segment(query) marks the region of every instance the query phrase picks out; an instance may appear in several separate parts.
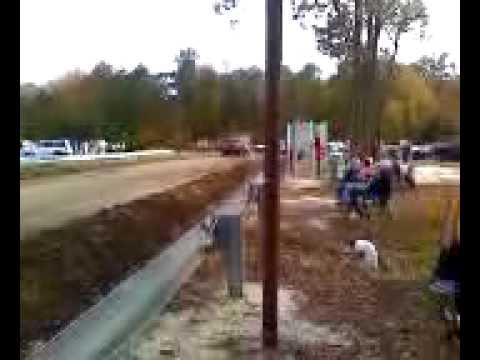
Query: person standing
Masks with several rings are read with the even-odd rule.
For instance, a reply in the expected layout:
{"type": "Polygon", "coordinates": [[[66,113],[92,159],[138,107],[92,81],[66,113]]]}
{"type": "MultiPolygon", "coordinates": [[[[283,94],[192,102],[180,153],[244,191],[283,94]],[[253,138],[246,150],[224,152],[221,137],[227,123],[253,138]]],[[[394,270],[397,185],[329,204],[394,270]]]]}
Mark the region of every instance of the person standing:
{"type": "Polygon", "coordinates": [[[460,328],[461,302],[461,291],[460,270],[461,266],[460,253],[460,206],[459,199],[453,201],[449,201],[443,226],[440,242],[441,251],[435,268],[433,274],[433,280],[430,286],[430,290],[435,293],[446,297],[442,307],[443,317],[453,326],[449,326],[448,337],[454,333],[459,334],[460,328]]]}
{"type": "Polygon", "coordinates": [[[360,171],[360,177],[363,181],[368,182],[371,180],[374,175],[374,170],[373,166],[372,161],[369,157],[364,160],[364,164],[361,170],[360,171]]]}
{"type": "Polygon", "coordinates": [[[432,287],[435,290],[452,294],[459,297],[460,287],[460,207],[459,200],[448,202],[440,242],[441,251],[433,274],[434,280],[432,287]]]}
{"type": "Polygon", "coordinates": [[[400,163],[397,156],[393,155],[391,157],[391,165],[393,174],[393,178],[397,184],[400,184],[401,183],[402,175],[402,169],[400,163]]]}
{"type": "Polygon", "coordinates": [[[347,169],[344,176],[340,182],[339,186],[337,190],[337,195],[341,203],[350,203],[350,191],[354,183],[360,182],[359,175],[360,169],[361,167],[360,160],[354,156],[350,160],[348,164],[347,169]]]}
{"type": "Polygon", "coordinates": [[[382,211],[390,213],[388,206],[391,196],[392,191],[393,169],[393,165],[391,159],[384,159],[380,161],[377,185],[377,189],[379,204],[382,211]]]}

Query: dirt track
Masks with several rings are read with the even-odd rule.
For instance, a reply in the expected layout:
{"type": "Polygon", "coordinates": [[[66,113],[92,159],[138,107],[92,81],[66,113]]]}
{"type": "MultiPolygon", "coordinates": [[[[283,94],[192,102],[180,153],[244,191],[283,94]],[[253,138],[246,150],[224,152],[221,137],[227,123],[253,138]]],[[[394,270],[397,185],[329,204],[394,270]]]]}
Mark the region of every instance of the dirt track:
{"type": "Polygon", "coordinates": [[[150,194],[157,193],[199,177],[212,171],[228,169],[243,160],[207,157],[193,159],[175,160],[93,171],[79,174],[66,175],[52,178],[22,181],[20,189],[20,234],[21,240],[43,229],[57,227],[76,218],[87,216],[95,213],[103,208],[110,207],[116,204],[121,204],[150,194]]]}

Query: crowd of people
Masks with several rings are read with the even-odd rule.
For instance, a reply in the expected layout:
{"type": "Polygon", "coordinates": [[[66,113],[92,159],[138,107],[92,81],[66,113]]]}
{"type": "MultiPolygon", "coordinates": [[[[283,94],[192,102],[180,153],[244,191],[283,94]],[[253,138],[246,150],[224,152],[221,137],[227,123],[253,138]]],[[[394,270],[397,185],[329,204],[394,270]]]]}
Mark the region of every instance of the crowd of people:
{"type": "Polygon", "coordinates": [[[401,161],[396,157],[391,155],[385,155],[376,164],[371,157],[362,157],[358,155],[354,155],[349,161],[346,171],[337,190],[337,195],[341,204],[346,205],[349,212],[355,212],[361,217],[369,217],[368,204],[377,204],[381,210],[389,213],[389,204],[391,197],[393,188],[407,186],[413,188],[415,185],[413,177],[413,168],[410,163],[401,161]]]}
{"type": "MultiPolygon", "coordinates": [[[[389,204],[394,190],[415,187],[412,164],[404,153],[397,157],[393,154],[383,154],[378,162],[374,163],[372,158],[355,155],[349,159],[345,173],[338,186],[337,193],[340,203],[346,205],[349,213],[355,212],[361,217],[369,217],[369,204],[376,204],[383,211],[391,215],[389,204]]],[[[443,226],[440,242],[441,251],[433,272],[433,276],[430,283],[430,290],[453,301],[453,308],[449,305],[443,305],[444,318],[454,324],[452,332],[458,334],[460,326],[460,205],[458,200],[448,202],[446,209],[446,214],[442,222],[443,226]]],[[[349,246],[352,250],[364,252],[368,250],[373,260],[377,258],[375,246],[364,240],[357,240],[349,246]]],[[[378,259],[370,261],[375,268],[378,263],[378,259]]]]}

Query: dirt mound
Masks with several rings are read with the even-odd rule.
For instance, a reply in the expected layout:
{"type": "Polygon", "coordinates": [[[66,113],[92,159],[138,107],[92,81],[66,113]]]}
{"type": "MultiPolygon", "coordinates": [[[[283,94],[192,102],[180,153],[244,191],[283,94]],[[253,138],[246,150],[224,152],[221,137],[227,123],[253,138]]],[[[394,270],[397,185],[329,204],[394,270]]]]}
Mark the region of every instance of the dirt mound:
{"type": "Polygon", "coordinates": [[[33,238],[22,240],[20,257],[21,341],[23,347],[33,340],[47,340],[73,319],[109,292],[112,287],[144,264],[199,219],[207,206],[235,188],[247,175],[252,169],[243,163],[237,166],[227,173],[213,173],[169,191],[108,209],[103,210],[94,216],[74,222],[57,230],[46,231],[33,238]]]}

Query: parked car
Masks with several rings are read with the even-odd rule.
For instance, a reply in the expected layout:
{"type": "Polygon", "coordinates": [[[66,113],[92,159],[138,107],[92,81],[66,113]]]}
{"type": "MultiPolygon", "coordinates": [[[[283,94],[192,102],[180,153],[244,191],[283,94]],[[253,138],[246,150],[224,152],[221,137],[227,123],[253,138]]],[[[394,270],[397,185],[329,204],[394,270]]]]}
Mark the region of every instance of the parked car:
{"type": "Polygon", "coordinates": [[[107,149],[107,143],[105,140],[101,139],[99,140],[90,140],[89,143],[89,153],[96,154],[105,154],[107,149]]]}
{"type": "Polygon", "coordinates": [[[437,143],[433,145],[433,151],[435,159],[441,161],[460,161],[460,143],[437,143]]]}
{"type": "Polygon", "coordinates": [[[123,143],[107,143],[106,146],[106,152],[125,152],[126,150],[126,144],[122,142],[123,143]]]}
{"type": "Polygon", "coordinates": [[[253,148],[255,152],[261,153],[265,151],[266,146],[263,144],[255,144],[257,145],[253,145],[253,148]]]}
{"type": "Polygon", "coordinates": [[[73,149],[69,140],[39,140],[37,148],[37,155],[42,156],[47,156],[68,155],[73,155],[73,149]]]}
{"type": "Polygon", "coordinates": [[[411,150],[412,160],[428,160],[432,158],[433,158],[433,147],[430,145],[426,144],[424,145],[412,145],[411,150]]]}
{"type": "Polygon", "coordinates": [[[29,140],[22,140],[20,146],[20,156],[22,157],[26,157],[35,156],[37,153],[37,148],[34,142],[29,140]]]}
{"type": "Polygon", "coordinates": [[[328,142],[328,157],[331,159],[342,159],[344,158],[344,154],[346,150],[346,147],[344,143],[340,141],[331,141],[333,142],[328,142]]]}

